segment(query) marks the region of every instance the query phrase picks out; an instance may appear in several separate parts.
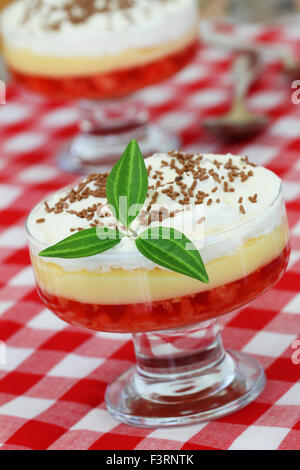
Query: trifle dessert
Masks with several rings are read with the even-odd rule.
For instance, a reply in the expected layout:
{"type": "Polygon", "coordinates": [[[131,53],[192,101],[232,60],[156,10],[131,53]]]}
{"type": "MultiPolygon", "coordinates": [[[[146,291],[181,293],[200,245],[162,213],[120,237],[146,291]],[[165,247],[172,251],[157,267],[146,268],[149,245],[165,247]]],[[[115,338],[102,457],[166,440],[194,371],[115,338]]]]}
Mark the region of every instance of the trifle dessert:
{"type": "Polygon", "coordinates": [[[56,97],[110,98],[127,94],[172,75],[188,62],[195,51],[197,32],[197,6],[195,0],[19,0],[4,11],[1,24],[4,41],[4,52],[9,68],[14,76],[32,90],[56,97]]]}
{"type": "Polygon", "coordinates": [[[264,387],[264,374],[257,362],[242,353],[224,352],[215,319],[248,303],[274,284],[285,271],[289,256],[288,229],[280,179],[271,171],[251,163],[248,158],[232,155],[192,154],[173,151],[154,155],[145,159],[147,178],[145,200],[128,228],[111,206],[112,182],[118,177],[120,186],[127,176],[122,174],[125,162],[123,157],[110,174],[91,174],[74,186],[58,191],[34,208],[27,221],[32,263],[40,296],[49,308],[64,320],[73,325],[106,332],[133,333],[138,361],[138,370],[131,371],[108,388],[107,405],[116,417],[130,424],[145,426],[184,424],[224,415],[252,401],[264,387]],[[154,233],[157,228],[174,230],[184,234],[191,246],[176,257],[178,241],[173,239],[173,245],[155,245],[156,241],[137,243],[141,233],[154,233]],[[85,255],[85,242],[89,246],[89,231],[102,228],[122,234],[116,245],[98,254],[92,250],[85,255]],[[201,255],[205,267],[201,277],[193,274],[194,258],[187,262],[185,271],[179,264],[189,257],[188,249],[201,255]],[[75,249],[60,255],[62,246],[68,248],[75,240],[75,249]],[[77,247],[76,239],[83,241],[77,247]]]}
{"type": "Polygon", "coordinates": [[[130,96],[135,92],[172,76],[191,61],[197,49],[198,0],[19,0],[3,11],[1,24],[4,46],[3,53],[12,76],[27,89],[55,99],[79,99],[79,132],[71,142],[59,155],[59,164],[63,170],[82,173],[109,170],[118,158],[127,142],[137,137],[145,157],[159,150],[168,150],[179,146],[178,137],[156,125],[149,124],[149,112],[140,96],[130,96]]]}
{"type": "Polygon", "coordinates": [[[175,152],[171,154],[156,154],[146,159],[149,176],[149,191],[143,210],[132,226],[138,232],[161,221],[163,225],[184,226],[184,233],[192,240],[200,241],[201,252],[210,280],[207,285],[159,267],[138,254],[133,240],[124,238],[119,245],[108,252],[91,257],[76,259],[47,259],[36,256],[42,245],[52,245],[77,231],[98,225],[110,227],[116,224],[105,197],[106,174],[92,174],[74,187],[55,194],[34,209],[28,221],[28,230],[37,244],[37,250],[32,250],[32,260],[41,295],[58,314],[71,323],[102,331],[138,332],[180,327],[220,315],[236,308],[255,297],[276,280],[286,263],[288,255],[287,227],[282,208],[282,199],[280,181],[276,175],[261,167],[254,167],[243,158],[217,155],[187,155],[175,152]]]}

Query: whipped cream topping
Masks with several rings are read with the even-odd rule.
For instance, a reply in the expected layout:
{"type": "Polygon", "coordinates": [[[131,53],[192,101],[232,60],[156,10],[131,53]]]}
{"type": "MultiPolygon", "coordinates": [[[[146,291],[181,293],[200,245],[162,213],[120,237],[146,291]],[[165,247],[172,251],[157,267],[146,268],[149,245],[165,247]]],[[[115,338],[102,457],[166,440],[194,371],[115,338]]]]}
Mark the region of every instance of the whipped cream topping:
{"type": "Polygon", "coordinates": [[[1,22],[1,28],[7,45],[16,48],[28,48],[34,53],[52,56],[88,56],[115,55],[131,49],[136,49],[153,47],[177,40],[197,28],[197,0],[46,0],[19,0],[4,10],[1,22]]]}
{"type": "MultiPolygon", "coordinates": [[[[146,159],[149,186],[146,200],[137,217],[132,224],[132,229],[138,234],[150,227],[159,225],[176,228],[192,240],[199,249],[205,262],[230,254],[248,240],[267,234],[282,223],[280,207],[282,203],[280,179],[272,172],[260,166],[255,166],[249,162],[247,158],[230,155],[212,155],[184,154],[180,152],[171,152],[167,154],[156,154],[146,159]]],[[[76,231],[99,225],[114,228],[118,223],[109,209],[105,195],[105,189],[107,174],[93,174],[73,188],[65,189],[54,194],[33,209],[28,220],[28,230],[36,245],[34,250],[37,254],[41,249],[62,240],[76,231]]],[[[72,260],[48,260],[62,266],[67,270],[75,270],[83,268],[90,270],[124,267],[129,270],[140,266],[151,270],[155,265],[138,253],[133,238],[125,237],[120,244],[105,253],[91,257],[72,260]]],[[[117,226],[121,231],[125,227],[117,226]]]]}

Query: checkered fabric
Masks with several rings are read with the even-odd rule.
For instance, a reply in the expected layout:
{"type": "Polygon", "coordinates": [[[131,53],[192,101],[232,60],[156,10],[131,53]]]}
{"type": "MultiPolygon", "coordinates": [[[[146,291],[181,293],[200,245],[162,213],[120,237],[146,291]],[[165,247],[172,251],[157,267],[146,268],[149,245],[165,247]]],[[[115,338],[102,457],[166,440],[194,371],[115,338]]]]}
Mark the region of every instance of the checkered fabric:
{"type": "MultiPolygon", "coordinates": [[[[230,69],[232,58],[230,53],[208,47],[201,47],[194,62],[171,81],[138,93],[150,107],[153,120],[180,135],[187,151],[230,152],[249,155],[255,163],[265,165],[283,178],[291,233],[292,254],[288,272],[274,288],[238,313],[225,316],[223,338],[225,346],[252,354],[263,364],[268,379],[266,388],[255,402],[238,412],[217,421],[174,429],[139,429],[118,423],[105,411],[104,392],[107,385],[134,363],[133,347],[128,335],[96,333],[70,327],[44,308],[36,292],[26,244],[24,225],[29,210],[48,193],[70,183],[75,177],[60,172],[54,158],[63,142],[76,132],[77,112],[74,103],[54,103],[24,95],[15,85],[8,88],[7,104],[0,108],[0,338],[6,345],[6,365],[0,365],[0,449],[150,449],[154,450],[201,449],[300,449],[300,352],[300,292],[300,106],[291,103],[292,90],[288,78],[280,72],[278,63],[267,61],[263,75],[252,88],[249,103],[253,110],[267,114],[272,123],[264,133],[246,142],[231,145],[218,142],[201,127],[201,118],[222,113],[229,107],[231,96],[230,69]]],[[[269,40],[278,39],[278,32],[256,28],[241,29],[242,37],[269,40]]],[[[294,44],[300,40],[299,32],[290,28],[281,39],[294,44]]]]}

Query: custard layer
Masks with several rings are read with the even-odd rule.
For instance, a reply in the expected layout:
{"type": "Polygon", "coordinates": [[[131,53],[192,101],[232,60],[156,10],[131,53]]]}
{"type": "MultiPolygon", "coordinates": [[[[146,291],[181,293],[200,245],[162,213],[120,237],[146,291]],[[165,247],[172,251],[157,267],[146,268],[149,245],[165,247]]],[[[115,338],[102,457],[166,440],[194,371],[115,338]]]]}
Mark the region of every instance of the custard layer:
{"type": "Polygon", "coordinates": [[[204,284],[198,281],[174,272],[167,271],[159,268],[148,270],[143,268],[130,270],[122,269],[113,269],[107,272],[95,271],[91,272],[84,270],[68,272],[53,262],[49,262],[37,256],[32,254],[32,262],[37,282],[42,289],[53,295],[85,303],[107,305],[141,303],[180,297],[205,291],[240,279],[250,274],[260,267],[266,265],[278,256],[287,244],[288,238],[287,226],[283,224],[266,235],[249,240],[231,254],[212,261],[205,266],[207,270],[210,280],[209,284],[204,284]]]}
{"type": "Polygon", "coordinates": [[[165,56],[173,54],[182,50],[195,40],[197,35],[196,31],[191,31],[182,38],[159,46],[145,49],[134,49],[126,51],[116,55],[86,56],[69,57],[40,55],[26,48],[15,48],[8,45],[4,39],[3,52],[9,66],[19,72],[30,75],[49,77],[67,77],[95,75],[101,73],[124,69],[142,65],[152,62],[165,56]]]}

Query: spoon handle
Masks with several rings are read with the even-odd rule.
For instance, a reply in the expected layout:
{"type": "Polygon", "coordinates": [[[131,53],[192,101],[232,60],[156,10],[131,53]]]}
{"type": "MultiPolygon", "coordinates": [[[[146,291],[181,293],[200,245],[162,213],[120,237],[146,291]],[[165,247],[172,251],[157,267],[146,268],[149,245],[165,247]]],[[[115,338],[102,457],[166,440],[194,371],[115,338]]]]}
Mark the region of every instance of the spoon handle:
{"type": "Polygon", "coordinates": [[[244,99],[247,95],[250,87],[253,82],[258,75],[259,67],[259,61],[257,55],[252,53],[240,53],[236,58],[233,65],[233,69],[234,93],[236,99],[244,99]]]}

